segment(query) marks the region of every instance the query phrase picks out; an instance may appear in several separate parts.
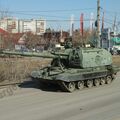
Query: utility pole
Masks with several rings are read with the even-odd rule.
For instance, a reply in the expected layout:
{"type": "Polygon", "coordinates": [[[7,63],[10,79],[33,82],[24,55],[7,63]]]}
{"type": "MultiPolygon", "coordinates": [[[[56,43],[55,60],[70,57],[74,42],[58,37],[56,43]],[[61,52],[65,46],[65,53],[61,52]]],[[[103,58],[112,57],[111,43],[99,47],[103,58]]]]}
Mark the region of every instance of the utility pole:
{"type": "Polygon", "coordinates": [[[103,12],[102,23],[102,32],[104,28],[104,20],[105,12],[103,12]]]}
{"type": "Polygon", "coordinates": [[[116,16],[115,14],[114,22],[113,26],[114,36],[116,35],[116,16]]]}
{"type": "Polygon", "coordinates": [[[100,46],[103,47],[103,39],[104,27],[104,18],[105,12],[103,12],[102,20],[102,24],[101,33],[101,37],[102,37],[100,41],[100,46]]]}
{"type": "Polygon", "coordinates": [[[80,34],[82,38],[82,44],[83,48],[85,45],[84,38],[83,40],[84,29],[84,25],[83,20],[84,14],[82,13],[80,17],[80,34]]]}
{"type": "Polygon", "coordinates": [[[80,17],[80,33],[83,39],[84,26],[83,20],[84,14],[82,13],[80,17]]]}
{"type": "Polygon", "coordinates": [[[100,47],[100,0],[97,0],[97,32],[98,42],[97,47],[100,47]]]}

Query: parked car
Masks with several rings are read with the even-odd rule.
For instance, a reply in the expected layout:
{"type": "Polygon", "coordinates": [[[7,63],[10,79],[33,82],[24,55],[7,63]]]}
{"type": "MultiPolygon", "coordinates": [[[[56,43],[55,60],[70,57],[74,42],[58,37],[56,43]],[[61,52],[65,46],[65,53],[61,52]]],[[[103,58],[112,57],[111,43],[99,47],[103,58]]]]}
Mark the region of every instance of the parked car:
{"type": "Polygon", "coordinates": [[[114,45],[110,50],[111,54],[114,55],[119,55],[120,53],[120,45],[114,45]]]}

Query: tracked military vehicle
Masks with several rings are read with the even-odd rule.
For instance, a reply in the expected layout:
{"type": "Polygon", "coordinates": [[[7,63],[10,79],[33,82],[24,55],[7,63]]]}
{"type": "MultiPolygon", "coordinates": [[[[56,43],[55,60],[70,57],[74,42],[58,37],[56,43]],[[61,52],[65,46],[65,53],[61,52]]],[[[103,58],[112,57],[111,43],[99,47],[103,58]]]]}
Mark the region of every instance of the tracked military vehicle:
{"type": "Polygon", "coordinates": [[[53,51],[50,53],[40,53],[20,52],[15,52],[3,51],[2,54],[14,55],[18,55],[32,57],[39,57],[52,58],[52,60],[51,64],[36,71],[32,71],[31,76],[33,80],[35,80],[39,81],[40,85],[55,84],[56,84],[60,85],[63,91],[73,92],[76,89],[82,89],[85,87],[91,88],[92,86],[96,86],[98,87],[99,85],[110,84],[114,79],[116,74],[119,70],[119,68],[113,65],[112,64],[112,57],[110,53],[104,49],[98,48],[83,48],[79,47],[75,48],[72,48],[72,44],[68,42],[66,45],[64,50],[57,51],[53,51]]]}
{"type": "Polygon", "coordinates": [[[77,47],[79,48],[70,48],[63,50],[65,51],[57,52],[51,52],[52,56],[51,56],[53,59],[50,66],[48,66],[37,71],[33,71],[31,74],[31,76],[32,78],[38,80],[43,86],[43,84],[46,85],[49,83],[58,84],[60,85],[63,91],[73,92],[76,89],[83,89],[86,85],[86,87],[91,88],[92,86],[96,86],[98,87],[100,85],[109,84],[114,80],[115,76],[119,69],[119,68],[112,65],[112,58],[110,53],[104,49],[94,48],[83,48],[77,47]]]}

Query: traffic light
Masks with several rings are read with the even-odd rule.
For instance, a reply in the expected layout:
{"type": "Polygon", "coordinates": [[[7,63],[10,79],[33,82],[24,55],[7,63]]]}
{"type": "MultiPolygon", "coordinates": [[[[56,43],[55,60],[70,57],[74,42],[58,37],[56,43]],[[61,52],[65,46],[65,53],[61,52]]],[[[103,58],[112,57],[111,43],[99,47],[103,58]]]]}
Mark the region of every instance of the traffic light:
{"type": "Polygon", "coordinates": [[[98,26],[97,19],[95,22],[95,27],[97,27],[98,26]]]}

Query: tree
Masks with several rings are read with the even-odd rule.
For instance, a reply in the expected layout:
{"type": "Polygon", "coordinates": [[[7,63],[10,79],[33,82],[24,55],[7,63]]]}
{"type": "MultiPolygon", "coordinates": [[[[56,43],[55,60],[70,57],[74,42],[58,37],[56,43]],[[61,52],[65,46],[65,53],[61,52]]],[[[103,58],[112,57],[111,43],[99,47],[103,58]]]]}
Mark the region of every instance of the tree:
{"type": "Polygon", "coordinates": [[[91,44],[92,46],[96,46],[97,42],[96,35],[97,37],[96,32],[94,29],[91,33],[88,29],[84,30],[83,37],[80,33],[80,30],[78,29],[74,31],[73,38],[73,45],[75,46],[79,46],[84,47],[86,43],[87,44],[91,44]]]}
{"type": "Polygon", "coordinates": [[[40,40],[38,36],[31,33],[31,32],[27,32],[29,33],[26,33],[25,42],[26,47],[30,49],[35,48],[36,45],[39,44],[40,40]]]}

